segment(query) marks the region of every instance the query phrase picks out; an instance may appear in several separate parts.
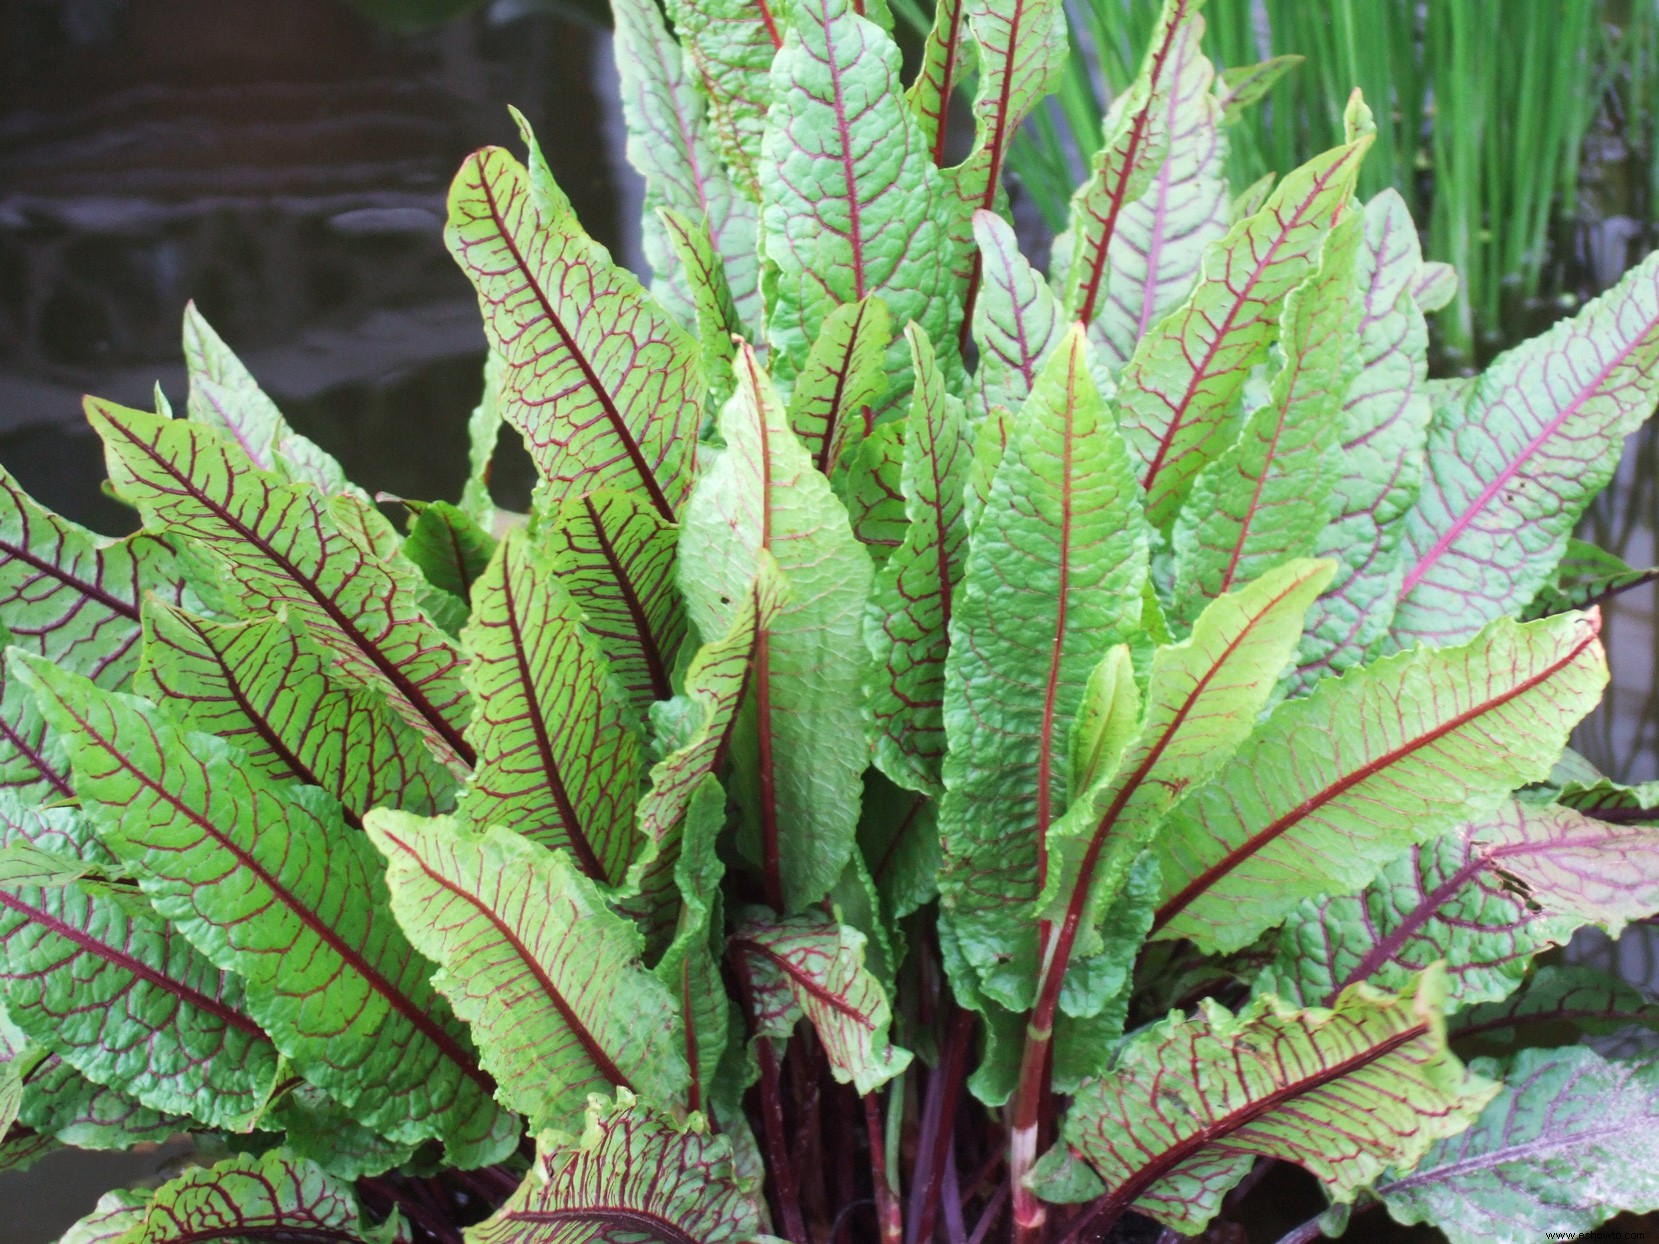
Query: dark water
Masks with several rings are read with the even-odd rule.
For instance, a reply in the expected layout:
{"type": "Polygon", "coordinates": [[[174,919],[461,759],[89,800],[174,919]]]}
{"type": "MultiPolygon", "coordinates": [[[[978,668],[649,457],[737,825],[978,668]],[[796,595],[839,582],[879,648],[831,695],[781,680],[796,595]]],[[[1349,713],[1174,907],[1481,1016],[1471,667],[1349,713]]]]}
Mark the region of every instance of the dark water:
{"type": "MultiPolygon", "coordinates": [[[[500,0],[430,33],[402,36],[373,26],[336,0],[0,0],[0,460],[51,507],[111,535],[130,528],[133,516],[98,490],[103,467],[79,409],[84,392],[147,407],[156,382],[180,404],[179,312],[193,298],[301,430],[331,450],[365,487],[413,497],[453,497],[465,475],[465,417],[477,398],[484,346],[472,292],[441,246],[445,188],[465,153],[485,143],[518,143],[503,104],[515,103],[534,123],[556,174],[594,235],[631,263],[632,185],[621,169],[608,44],[602,32],[538,11],[537,0],[500,0]]],[[[1659,776],[1653,592],[1621,599],[1607,627],[1616,671],[1608,705],[1579,740],[1601,765],[1630,779],[1659,776]]],[[[42,1244],[91,1207],[102,1189],[161,1173],[174,1152],[121,1155],[56,1154],[25,1175],[0,1175],[0,1242],[42,1244]]],[[[1555,292],[1594,293],[1646,246],[1631,200],[1646,184],[1616,147],[1589,162],[1588,219],[1561,232],[1555,292]]],[[[1652,564],[1659,435],[1640,433],[1613,497],[1596,512],[1596,535],[1638,565],[1652,564]]],[[[504,505],[522,507],[531,479],[523,455],[498,465],[496,483],[504,505]]],[[[1555,299],[1516,311],[1527,336],[1565,308],[1555,299]]]]}

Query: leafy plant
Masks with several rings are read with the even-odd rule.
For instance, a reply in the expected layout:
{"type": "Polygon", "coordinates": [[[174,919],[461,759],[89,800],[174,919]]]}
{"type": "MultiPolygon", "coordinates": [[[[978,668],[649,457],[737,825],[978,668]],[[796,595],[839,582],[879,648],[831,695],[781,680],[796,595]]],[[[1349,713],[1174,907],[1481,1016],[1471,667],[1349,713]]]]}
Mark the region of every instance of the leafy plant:
{"type": "Polygon", "coordinates": [[[1101,1239],[1132,1211],[1188,1234],[1241,1212],[1266,1163],[1308,1168],[1333,1205],[1303,1238],[1368,1205],[1469,1238],[1531,1238],[1654,1204],[1652,1056],[1599,1054],[1578,1038],[1652,1020],[1653,1004],[1611,976],[1530,963],[1587,924],[1613,931],[1659,910],[1655,802],[1562,752],[1606,680],[1594,600],[1646,577],[1569,539],[1659,389],[1659,261],[1472,382],[1428,382],[1423,314],[1453,283],[1422,256],[1403,200],[1353,195],[1375,128],[1356,95],[1338,145],[1242,201],[1226,196],[1216,132],[1242,95],[1203,58],[1197,0],[1168,0],[1134,85],[1114,107],[1047,278],[1030,268],[998,206],[1009,139],[1053,84],[1066,47],[1059,4],[943,0],[919,78],[906,87],[883,10],[824,0],[749,9],[685,0],[616,2],[623,101],[647,187],[650,293],[584,233],[527,131],[528,165],[495,148],[468,158],[452,189],[448,243],[478,291],[492,350],[461,502],[409,503],[403,532],[315,444],[296,435],[198,314],[186,313],[190,400],[182,417],[87,401],[116,493],[139,511],[141,532],[107,541],[43,510],[7,478],[0,502],[0,612],[11,637],[0,694],[0,1162],[20,1166],[56,1144],[115,1148],[189,1131],[201,1163],[155,1189],[111,1194],[65,1240],[549,1241],[1101,1239]],[[543,481],[528,516],[495,510],[488,468],[502,422],[521,435],[543,481]],[[976,81],[972,153],[942,164],[949,81],[976,81]]]}

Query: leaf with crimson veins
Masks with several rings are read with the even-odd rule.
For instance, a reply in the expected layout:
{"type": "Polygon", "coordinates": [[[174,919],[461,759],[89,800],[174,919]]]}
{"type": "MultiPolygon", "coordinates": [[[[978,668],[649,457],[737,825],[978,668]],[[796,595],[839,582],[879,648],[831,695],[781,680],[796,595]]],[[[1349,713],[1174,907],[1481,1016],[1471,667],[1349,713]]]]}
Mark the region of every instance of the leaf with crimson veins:
{"type": "Polygon", "coordinates": [[[571,213],[548,204],[535,188],[535,178],[506,151],[490,146],[468,157],[451,188],[446,242],[477,290],[491,347],[504,359],[498,402],[502,418],[519,430],[555,502],[605,487],[639,492],[669,522],[677,516],[694,479],[698,430],[703,416],[704,386],[696,343],[649,297],[633,276],[618,266],[580,229],[571,213]]]}
{"type": "Polygon", "coordinates": [[[283,612],[335,658],[337,672],[384,691],[392,705],[432,743],[442,759],[471,764],[473,753],[461,734],[468,708],[461,681],[459,652],[418,607],[419,571],[395,552],[398,542],[389,522],[350,495],[328,497],[309,484],[289,484],[255,467],[238,447],[205,428],[88,399],[88,417],[104,441],[112,481],[122,495],[135,503],[149,524],[195,544],[220,570],[217,582],[244,615],[254,617],[283,612]]]}
{"type": "Polygon", "coordinates": [[[1125,1041],[1107,1074],[1081,1086],[1063,1125],[1061,1143],[1039,1163],[1033,1181],[1070,1201],[1105,1194],[1091,1212],[1095,1221],[1110,1221],[1132,1208],[1183,1234],[1199,1234],[1220,1209],[1222,1198],[1262,1156],[1297,1163],[1318,1177],[1332,1201],[1345,1203],[1390,1166],[1409,1170],[1436,1140],[1461,1132],[1498,1091],[1498,1085],[1466,1070],[1448,1050],[1439,1009],[1440,978],[1430,971],[1395,997],[1360,985],[1342,993],[1331,1009],[1298,1010],[1267,994],[1234,1015],[1207,999],[1193,1018],[1178,1013],[1125,1041]]]}
{"type": "Polygon", "coordinates": [[[449,819],[378,811],[369,817],[368,835],[386,859],[393,909],[415,946],[443,966],[433,982],[471,1026],[486,1068],[498,1079],[500,1099],[529,1117],[532,1128],[567,1127],[578,1117],[588,1093],[626,1087],[667,1108],[681,1097],[688,1081],[675,1008],[667,989],[640,964],[641,937],[629,923],[609,911],[597,888],[579,872],[566,852],[549,850],[497,825],[477,834],[449,819]]]}
{"type": "Polygon", "coordinates": [[[738,1186],[731,1145],[724,1137],[710,1136],[699,1120],[682,1126],[623,1092],[615,1105],[593,1104],[580,1138],[553,1135],[542,1140],[533,1170],[497,1214],[468,1232],[469,1244],[606,1244],[610,1241],[636,1240],[670,1244],[768,1244],[758,1207],[738,1186]]]}
{"type": "Polygon", "coordinates": [[[25,672],[51,725],[69,739],[77,790],[104,846],[136,870],[141,888],[156,910],[216,965],[244,978],[246,1010],[298,1071],[338,1100],[360,1122],[397,1140],[441,1139],[455,1165],[476,1165],[496,1160],[516,1142],[515,1124],[493,1102],[494,1082],[479,1065],[463,1027],[428,982],[429,965],[410,948],[389,908],[380,862],[367,837],[347,829],[336,801],[320,789],[267,779],[251,771],[237,748],[215,737],[181,731],[148,702],[100,689],[34,658],[25,672]]]}

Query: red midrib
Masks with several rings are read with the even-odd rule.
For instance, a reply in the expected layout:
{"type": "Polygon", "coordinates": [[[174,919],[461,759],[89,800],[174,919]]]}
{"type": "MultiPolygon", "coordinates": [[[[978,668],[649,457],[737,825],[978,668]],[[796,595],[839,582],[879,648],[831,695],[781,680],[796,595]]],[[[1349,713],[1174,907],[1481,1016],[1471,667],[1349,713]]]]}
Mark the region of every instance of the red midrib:
{"type": "Polygon", "coordinates": [[[488,205],[496,235],[506,248],[570,357],[575,362],[591,392],[597,397],[611,427],[652,502],[667,522],[675,522],[675,515],[639,445],[623,418],[613,396],[600,380],[591,363],[553,307],[548,296],[520,250],[497,201],[494,187],[482,161],[474,157],[474,164],[479,174],[478,183],[488,205]]]}
{"type": "Polygon", "coordinates": [[[135,621],[140,617],[138,608],[133,604],[115,597],[100,587],[71,574],[61,567],[37,557],[26,548],[0,539],[0,552],[24,563],[41,573],[53,578],[122,617],[135,621]]]}
{"type": "Polygon", "coordinates": [[[954,87],[953,77],[962,21],[963,9],[963,0],[957,0],[950,12],[947,35],[944,46],[944,61],[940,86],[940,99],[932,157],[936,167],[944,168],[947,127],[950,100],[954,87]]]}
{"type": "Polygon", "coordinates": [[[108,423],[150,460],[158,468],[174,479],[185,492],[233,530],[239,537],[277,565],[286,576],[312,598],[330,619],[392,684],[410,705],[423,716],[462,762],[471,768],[476,762],[476,754],[461,734],[396,664],[367,639],[333,599],[327,595],[313,579],[301,573],[293,563],[224,507],[197,488],[192,480],[120,422],[106,416],[108,423]]]}
{"type": "Polygon", "coordinates": [[[1507,691],[1459,713],[1433,729],[1355,769],[1269,824],[1201,873],[1159,909],[1153,921],[1152,932],[1156,933],[1215,883],[1308,815],[1405,757],[1433,743],[1453,731],[1534,689],[1574,663],[1597,639],[1593,630],[1566,655],[1544,670],[1507,691]]]}
{"type": "Polygon", "coordinates": [[[513,592],[511,564],[503,564],[502,583],[506,621],[513,653],[525,699],[525,715],[529,718],[549,791],[554,800],[567,841],[586,875],[602,884],[609,884],[610,880],[597,855],[576,810],[567,788],[558,759],[555,755],[526,647],[518,604],[513,592]]]}
{"type": "Polygon", "coordinates": [[[1231,588],[1260,505],[1260,498],[1277,453],[1277,449],[1285,428],[1285,420],[1289,413],[1288,408],[1280,410],[1269,445],[1263,468],[1254,481],[1250,502],[1242,521],[1221,582],[1219,591],[1224,593],[1231,588]]]}
{"type": "MultiPolygon", "coordinates": [[[[457,1041],[362,957],[359,951],[345,943],[316,912],[302,903],[247,852],[219,831],[209,820],[128,761],[86,718],[75,715],[79,729],[156,797],[214,841],[260,881],[300,922],[354,971],[488,1095],[493,1095],[495,1083],[457,1041]]],[[[176,878],[179,883],[190,884],[187,878],[176,878]]]]}
{"type": "Polygon", "coordinates": [[[767,0],[756,0],[757,6],[763,22],[775,50],[782,49],[783,42],[767,0]]]}
{"type": "Polygon", "coordinates": [[[1659,319],[1649,320],[1642,334],[1633,339],[1598,372],[1593,382],[1585,388],[1516,455],[1436,541],[1429,551],[1422,556],[1403,579],[1397,599],[1405,600],[1430,567],[1441,557],[1487,504],[1518,472],[1523,464],[1551,438],[1598,392],[1601,386],[1659,323],[1659,319]]]}
{"type": "Polygon", "coordinates": [[[19,752],[59,794],[72,799],[74,792],[67,779],[49,764],[37,749],[27,743],[8,721],[0,720],[0,736],[10,741],[19,752]]]}
{"type": "MultiPolygon", "coordinates": [[[[834,95],[833,104],[840,148],[840,161],[844,178],[849,218],[848,239],[851,247],[854,282],[854,301],[862,300],[866,293],[866,278],[860,202],[852,160],[851,139],[845,107],[841,67],[834,38],[826,37],[826,54],[834,95]]],[[[830,28],[827,14],[824,19],[826,35],[830,28]]]]}
{"type": "Polygon", "coordinates": [[[836,374],[828,411],[825,416],[821,442],[815,456],[815,465],[820,472],[828,476],[831,465],[830,455],[840,420],[842,403],[853,356],[859,343],[859,334],[868,308],[866,304],[861,303],[849,336],[848,347],[842,354],[836,374]]]}
{"type": "Polygon", "coordinates": [[[612,1085],[633,1090],[633,1085],[605,1052],[530,950],[512,928],[477,896],[431,868],[420,854],[394,834],[389,832],[385,835],[416,864],[431,882],[465,902],[487,921],[523,964],[558,1013],[561,1019],[578,1041],[598,1072],[612,1085]]]}
{"type": "Polygon", "coordinates": [[[1137,115],[1132,129],[1128,151],[1109,201],[1109,210],[1102,224],[1101,233],[1095,245],[1084,298],[1077,318],[1085,324],[1091,323],[1105,268],[1109,244],[1115,232],[1115,226],[1124,202],[1131,174],[1139,159],[1139,148],[1146,138],[1153,105],[1160,100],[1159,83],[1165,62],[1184,18],[1188,0],[1181,0],[1174,12],[1164,38],[1154,56],[1149,75],[1149,92],[1147,101],[1137,115]]]}
{"type": "Polygon", "coordinates": [[[169,977],[125,952],[97,939],[39,908],[32,907],[5,889],[0,887],[0,905],[8,908],[95,956],[176,997],[191,1007],[211,1015],[226,1024],[262,1041],[269,1041],[262,1029],[249,1018],[229,1006],[169,977]]]}
{"type": "Polygon", "coordinates": [[[1201,361],[1194,369],[1181,399],[1171,410],[1172,417],[1143,480],[1143,489],[1149,492],[1172,446],[1176,434],[1181,428],[1195,393],[1203,381],[1209,378],[1208,370],[1242,309],[1291,231],[1303,223],[1303,213],[1354,155],[1351,151],[1317,178],[1289,223],[1281,225],[1274,239],[1242,288],[1237,292],[1219,328],[1214,331],[1201,361]]]}
{"type": "Polygon", "coordinates": [[[1154,1158],[1110,1194],[1100,1213],[1104,1215],[1130,1206],[1151,1186],[1216,1140],[1228,1136],[1288,1102],[1364,1068],[1414,1041],[1429,1035],[1431,1030],[1427,1024],[1419,1024],[1393,1035],[1377,1045],[1324,1069],[1303,1081],[1284,1086],[1216,1120],[1154,1158]]]}
{"type": "MultiPolygon", "coordinates": [[[[310,767],[284,743],[264,715],[253,707],[224,654],[200,628],[186,618],[180,618],[202,641],[221,669],[232,698],[263,742],[274,752],[291,774],[306,784],[323,789],[339,799],[343,818],[355,829],[361,830],[363,826],[358,814],[340,799],[344,791],[329,788],[310,767]]],[[[347,741],[342,731],[342,751],[347,741]]],[[[341,775],[347,771],[342,762],[341,775]]]]}
{"type": "Polygon", "coordinates": [[[647,667],[653,698],[660,701],[670,698],[672,692],[663,657],[636,589],[605,529],[590,493],[583,496],[583,504],[594,527],[595,535],[601,554],[610,570],[636,633],[639,648],[647,667]]]}
{"type": "Polygon", "coordinates": [[[732,940],[735,947],[766,959],[791,980],[795,986],[825,1007],[873,1032],[875,1028],[873,1020],[805,975],[786,958],[761,943],[746,937],[737,937],[732,940]]]}

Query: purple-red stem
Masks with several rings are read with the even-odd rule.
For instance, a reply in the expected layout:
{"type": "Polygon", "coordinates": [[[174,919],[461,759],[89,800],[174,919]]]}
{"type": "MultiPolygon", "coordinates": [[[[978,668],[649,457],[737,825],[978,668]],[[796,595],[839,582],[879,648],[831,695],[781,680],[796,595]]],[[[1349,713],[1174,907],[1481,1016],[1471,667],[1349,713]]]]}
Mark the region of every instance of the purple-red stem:
{"type": "Polygon", "coordinates": [[[872,1092],[862,1097],[870,1155],[873,1188],[883,1244],[901,1244],[903,1226],[898,1201],[891,1183],[886,1163],[884,1136],[880,1110],[876,1094],[872,1092]]]}
{"type": "Polygon", "coordinates": [[[929,1080],[924,1110],[916,1173],[911,1196],[908,1244],[924,1244],[931,1239],[936,1221],[945,1163],[954,1129],[955,1111],[966,1070],[967,1047],[973,1031],[972,1012],[958,1007],[954,1012],[939,1069],[929,1080]]]}
{"type": "MultiPolygon", "coordinates": [[[[761,1072],[760,1083],[762,1123],[769,1156],[768,1167],[779,1214],[783,1221],[786,1237],[796,1244],[810,1244],[802,1216],[794,1171],[789,1155],[783,1112],[778,1063],[770,1038],[762,1037],[753,1043],[761,1072]]],[[[756,1012],[748,967],[739,953],[731,956],[744,1012],[753,1031],[756,1012]]]]}

